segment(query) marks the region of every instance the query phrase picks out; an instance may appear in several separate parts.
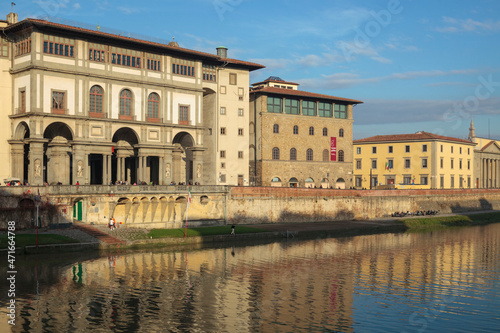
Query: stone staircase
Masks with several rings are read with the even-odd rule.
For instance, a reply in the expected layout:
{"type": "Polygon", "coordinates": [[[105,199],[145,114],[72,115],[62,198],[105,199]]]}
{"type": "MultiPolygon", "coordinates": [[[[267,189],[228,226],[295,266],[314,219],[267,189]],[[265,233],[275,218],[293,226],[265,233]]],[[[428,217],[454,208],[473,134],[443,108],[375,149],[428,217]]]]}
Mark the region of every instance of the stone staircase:
{"type": "Polygon", "coordinates": [[[86,233],[96,238],[101,242],[114,245],[123,244],[127,243],[126,242],[94,227],[90,225],[81,223],[74,223],[73,226],[74,228],[86,233]]]}

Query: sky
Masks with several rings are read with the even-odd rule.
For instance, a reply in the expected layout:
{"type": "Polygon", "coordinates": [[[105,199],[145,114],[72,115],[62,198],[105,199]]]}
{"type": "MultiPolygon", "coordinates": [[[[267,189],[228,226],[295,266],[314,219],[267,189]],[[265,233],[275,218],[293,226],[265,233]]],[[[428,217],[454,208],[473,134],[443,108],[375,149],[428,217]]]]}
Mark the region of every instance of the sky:
{"type": "MultiPolygon", "coordinates": [[[[89,0],[83,1],[53,0],[15,1],[14,11],[20,18],[49,16],[90,25],[170,41],[174,38],[181,47],[215,54],[217,45],[228,47],[228,57],[259,63],[267,68],[251,72],[250,83],[260,82],[270,76],[278,76],[286,81],[299,83],[301,90],[364,101],[354,108],[354,140],[377,135],[413,133],[423,131],[459,138],[468,138],[470,120],[473,119],[477,136],[500,140],[500,0],[311,0],[307,1],[273,0],[199,0],[171,1],[89,0]]],[[[12,11],[10,1],[0,3],[0,14],[12,11]]]]}

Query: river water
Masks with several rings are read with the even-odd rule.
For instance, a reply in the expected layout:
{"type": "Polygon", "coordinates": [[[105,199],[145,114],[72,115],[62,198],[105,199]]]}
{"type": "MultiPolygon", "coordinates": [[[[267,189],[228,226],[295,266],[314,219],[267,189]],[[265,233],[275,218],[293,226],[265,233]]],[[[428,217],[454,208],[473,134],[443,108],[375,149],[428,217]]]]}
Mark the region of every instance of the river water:
{"type": "MultiPolygon", "coordinates": [[[[8,326],[6,318],[8,300],[6,284],[2,283],[0,292],[1,316],[0,331],[27,332],[498,332],[500,328],[500,223],[485,226],[451,229],[422,233],[401,233],[307,240],[285,240],[259,245],[243,245],[172,251],[162,250],[119,253],[105,256],[85,255],[18,256],[16,283],[16,326],[8,326]]],[[[3,277],[7,270],[3,263],[0,267],[3,277]]]]}

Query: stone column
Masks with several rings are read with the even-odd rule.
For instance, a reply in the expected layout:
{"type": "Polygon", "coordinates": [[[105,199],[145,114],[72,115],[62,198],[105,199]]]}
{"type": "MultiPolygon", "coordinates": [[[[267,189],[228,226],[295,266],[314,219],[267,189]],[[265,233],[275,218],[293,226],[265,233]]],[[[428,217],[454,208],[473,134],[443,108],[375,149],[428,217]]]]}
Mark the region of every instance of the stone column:
{"type": "Polygon", "coordinates": [[[204,170],[203,165],[203,151],[199,150],[193,150],[193,183],[197,182],[201,184],[203,177],[204,170]]]}
{"type": "Polygon", "coordinates": [[[112,155],[110,154],[111,155],[106,155],[107,165],[107,177],[106,184],[104,185],[109,185],[112,179],[112,155]]]}
{"type": "Polygon", "coordinates": [[[158,184],[161,185],[165,185],[165,158],[162,156],[159,157],[159,162],[158,171],[159,175],[158,184]]]}
{"type": "Polygon", "coordinates": [[[69,185],[70,175],[70,171],[69,154],[71,151],[71,149],[67,143],[51,142],[48,147],[46,152],[47,158],[47,182],[50,184],[56,184],[59,182],[65,185],[69,185]]]}
{"type": "Polygon", "coordinates": [[[28,179],[24,180],[24,142],[19,141],[17,142],[10,142],[11,148],[11,155],[12,161],[11,165],[10,176],[19,178],[22,182],[29,181],[28,179]]]}
{"type": "Polygon", "coordinates": [[[177,149],[172,152],[172,175],[173,181],[177,183],[185,181],[181,179],[181,157],[182,151],[179,149],[177,149]]]}
{"type": "Polygon", "coordinates": [[[173,180],[173,158],[172,151],[170,150],[166,150],[164,158],[163,156],[164,178],[164,183],[162,184],[169,185],[173,180]]]}
{"type": "Polygon", "coordinates": [[[43,146],[44,142],[40,140],[41,141],[30,141],[29,146],[29,159],[28,182],[32,185],[43,185],[44,183],[43,174],[44,176],[44,167],[45,167],[43,163],[44,159],[44,150],[43,146]]]}
{"type": "Polygon", "coordinates": [[[72,173],[73,177],[73,185],[77,182],[82,185],[84,184],[88,184],[88,178],[86,178],[87,171],[88,165],[88,156],[85,152],[85,147],[81,145],[72,145],[73,167],[72,173]]]}

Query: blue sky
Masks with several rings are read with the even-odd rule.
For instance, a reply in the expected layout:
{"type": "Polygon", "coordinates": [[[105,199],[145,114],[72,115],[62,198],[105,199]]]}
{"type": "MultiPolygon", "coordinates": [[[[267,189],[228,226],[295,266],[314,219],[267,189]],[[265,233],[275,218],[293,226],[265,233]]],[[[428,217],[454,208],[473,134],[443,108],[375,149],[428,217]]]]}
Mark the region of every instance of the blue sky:
{"type": "MultiPolygon", "coordinates": [[[[476,135],[500,139],[500,0],[385,0],[324,0],[320,1],[258,0],[128,1],[84,1],[52,0],[18,1],[15,10],[21,19],[48,15],[122,31],[170,40],[174,37],[181,47],[213,53],[216,47],[222,45],[227,47],[229,57],[262,63],[267,69],[252,72],[251,83],[258,82],[272,75],[301,84],[301,90],[361,100],[365,103],[354,108],[354,139],[381,134],[413,133],[420,130],[466,139],[471,116],[475,123],[476,135]]],[[[5,1],[0,6],[0,12],[10,13],[10,2],[5,1]]]]}

